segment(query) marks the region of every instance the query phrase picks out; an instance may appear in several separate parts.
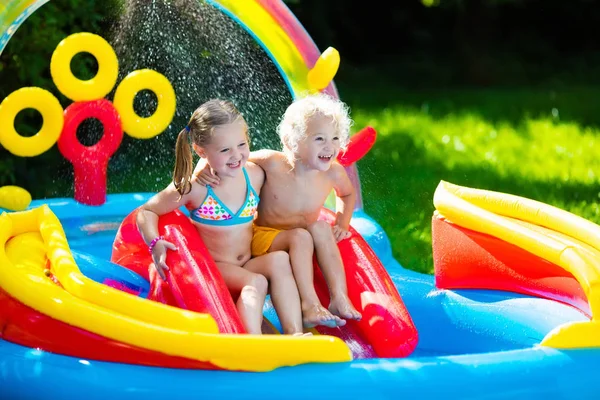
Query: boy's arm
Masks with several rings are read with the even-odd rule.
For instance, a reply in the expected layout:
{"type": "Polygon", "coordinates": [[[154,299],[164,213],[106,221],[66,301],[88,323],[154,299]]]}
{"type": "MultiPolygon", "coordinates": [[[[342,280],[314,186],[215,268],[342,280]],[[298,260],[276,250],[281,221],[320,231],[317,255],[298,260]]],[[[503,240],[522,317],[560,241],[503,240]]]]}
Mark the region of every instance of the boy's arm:
{"type": "MultiPolygon", "coordinates": [[[[221,179],[216,175],[208,165],[205,159],[201,158],[198,162],[193,173],[194,180],[204,186],[208,185],[217,186],[221,179]]],[[[278,152],[271,150],[266,149],[262,150],[256,151],[250,153],[248,161],[258,165],[263,170],[268,168],[278,154],[278,152]]]]}
{"type": "Polygon", "coordinates": [[[204,186],[208,185],[215,186],[219,185],[220,178],[217,176],[204,158],[200,158],[192,174],[192,180],[204,186]]]}
{"type": "Polygon", "coordinates": [[[265,169],[269,168],[270,163],[279,155],[279,152],[273,150],[267,149],[260,150],[251,152],[249,157],[249,161],[254,163],[258,165],[262,168],[265,169]]]}
{"type": "Polygon", "coordinates": [[[333,175],[333,184],[336,195],[336,225],[346,231],[349,229],[351,219],[354,208],[356,197],[355,189],[343,166],[336,162],[332,164],[331,170],[333,175]]]}

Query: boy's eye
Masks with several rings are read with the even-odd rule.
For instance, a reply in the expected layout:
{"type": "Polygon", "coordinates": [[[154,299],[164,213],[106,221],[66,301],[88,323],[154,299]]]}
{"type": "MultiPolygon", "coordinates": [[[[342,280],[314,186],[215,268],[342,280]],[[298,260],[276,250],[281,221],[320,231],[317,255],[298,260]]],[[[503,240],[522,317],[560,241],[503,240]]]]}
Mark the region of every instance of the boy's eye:
{"type": "Polygon", "coordinates": [[[339,136],[338,138],[337,136],[333,138],[334,142],[336,140],[339,140],[339,136]]]}
{"type": "Polygon", "coordinates": [[[315,139],[316,141],[320,141],[324,140],[323,137],[316,137],[315,139]]]}

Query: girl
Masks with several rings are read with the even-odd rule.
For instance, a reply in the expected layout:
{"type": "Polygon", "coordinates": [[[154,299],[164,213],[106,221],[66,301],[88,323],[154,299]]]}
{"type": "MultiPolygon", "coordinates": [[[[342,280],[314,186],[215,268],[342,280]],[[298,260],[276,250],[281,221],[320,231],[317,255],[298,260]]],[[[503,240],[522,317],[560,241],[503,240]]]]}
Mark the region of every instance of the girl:
{"type": "Polygon", "coordinates": [[[251,246],[254,216],[259,202],[259,194],[264,181],[264,172],[259,166],[248,162],[249,152],[247,126],[241,114],[230,101],[210,100],[195,110],[187,126],[179,134],[176,144],[176,162],[172,184],[149,200],[138,213],[137,225],[145,241],[150,247],[155,267],[163,279],[168,268],[165,262],[167,249],[176,250],[173,244],[162,239],[158,234],[158,217],[185,205],[190,211],[190,216],[220,271],[230,291],[239,295],[236,305],[247,332],[251,334],[261,334],[262,311],[269,283],[273,302],[281,321],[284,333],[302,335],[302,319],[299,295],[292,272],[288,253],[281,251],[273,252],[251,259],[251,246]],[[220,178],[220,184],[216,189],[192,181],[193,161],[189,141],[191,139],[195,153],[202,157],[220,178]]]}

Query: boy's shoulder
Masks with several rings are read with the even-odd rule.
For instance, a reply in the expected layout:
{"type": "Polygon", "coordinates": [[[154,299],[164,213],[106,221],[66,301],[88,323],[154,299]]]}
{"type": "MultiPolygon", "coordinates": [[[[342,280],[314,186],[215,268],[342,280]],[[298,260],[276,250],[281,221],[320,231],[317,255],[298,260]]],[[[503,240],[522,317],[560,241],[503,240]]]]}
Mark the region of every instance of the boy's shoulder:
{"type": "Polygon", "coordinates": [[[330,178],[336,180],[340,178],[341,177],[347,176],[346,168],[339,163],[340,162],[334,161],[331,166],[327,172],[330,178]]]}
{"type": "Polygon", "coordinates": [[[340,182],[344,181],[349,178],[348,177],[348,172],[347,174],[346,169],[343,165],[336,161],[335,161],[331,164],[331,168],[328,169],[326,173],[328,178],[335,184],[336,182],[340,182]]]}

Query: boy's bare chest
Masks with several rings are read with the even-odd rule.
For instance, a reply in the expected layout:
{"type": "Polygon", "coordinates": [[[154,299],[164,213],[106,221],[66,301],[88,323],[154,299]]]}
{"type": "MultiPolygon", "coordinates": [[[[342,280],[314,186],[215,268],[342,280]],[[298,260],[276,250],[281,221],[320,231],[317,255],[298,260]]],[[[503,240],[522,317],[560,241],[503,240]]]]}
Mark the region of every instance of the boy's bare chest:
{"type": "Polygon", "coordinates": [[[332,188],[328,180],[320,177],[313,179],[295,179],[292,177],[283,175],[275,177],[268,177],[261,194],[261,202],[265,202],[264,206],[276,208],[281,212],[286,211],[292,213],[299,212],[303,213],[312,212],[321,208],[332,188]]]}

